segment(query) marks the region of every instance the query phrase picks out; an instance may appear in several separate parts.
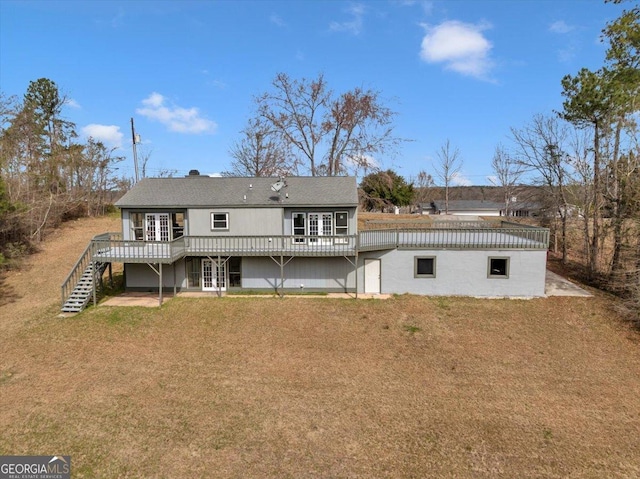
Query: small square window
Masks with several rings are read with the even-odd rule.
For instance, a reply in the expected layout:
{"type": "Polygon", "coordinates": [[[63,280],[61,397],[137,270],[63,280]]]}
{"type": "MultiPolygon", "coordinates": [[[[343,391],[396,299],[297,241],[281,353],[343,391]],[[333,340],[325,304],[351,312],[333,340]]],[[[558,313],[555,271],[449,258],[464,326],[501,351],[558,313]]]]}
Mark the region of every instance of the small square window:
{"type": "Polygon", "coordinates": [[[508,278],[509,274],[509,258],[503,257],[490,257],[488,265],[488,278],[508,278]]]}
{"type": "Polygon", "coordinates": [[[415,257],[414,272],[414,277],[419,278],[431,278],[435,277],[436,269],[436,257],[415,257]]]}
{"type": "Polygon", "coordinates": [[[211,230],[229,230],[229,217],[228,213],[211,213],[211,225],[212,223],[211,230]]]}

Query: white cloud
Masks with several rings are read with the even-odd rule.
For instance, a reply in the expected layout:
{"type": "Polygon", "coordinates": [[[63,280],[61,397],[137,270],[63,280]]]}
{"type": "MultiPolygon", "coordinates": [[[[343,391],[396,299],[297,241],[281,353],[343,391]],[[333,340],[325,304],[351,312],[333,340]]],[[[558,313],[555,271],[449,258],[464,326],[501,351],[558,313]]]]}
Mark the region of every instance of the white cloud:
{"type": "MultiPolygon", "coordinates": [[[[569,35],[563,38],[568,38],[568,43],[562,48],[557,50],[557,57],[559,62],[563,63],[567,63],[571,61],[576,57],[576,53],[578,46],[574,35],[569,35]]],[[[566,35],[574,31],[576,27],[568,24],[563,19],[550,24],[548,30],[553,33],[561,35],[566,35]]]]}
{"type": "Polygon", "coordinates": [[[422,9],[424,14],[428,16],[433,13],[434,6],[432,1],[428,0],[420,0],[422,1],[414,0],[395,0],[394,4],[395,3],[403,7],[412,7],[418,4],[420,5],[422,9]]]}
{"type": "Polygon", "coordinates": [[[337,22],[335,21],[331,22],[329,26],[330,30],[340,32],[346,32],[357,36],[362,31],[363,25],[363,19],[365,11],[365,8],[363,4],[358,3],[350,6],[347,11],[351,16],[350,20],[342,22],[337,22]]]}
{"type": "Polygon", "coordinates": [[[102,142],[105,146],[115,148],[120,148],[122,145],[123,134],[120,130],[120,126],[111,125],[89,124],[81,129],[84,136],[88,138],[90,137],[97,141],[102,142]]]}
{"type": "Polygon", "coordinates": [[[451,180],[451,184],[455,186],[470,186],[472,185],[472,181],[458,173],[454,173],[452,176],[451,180]]]}
{"type": "Polygon", "coordinates": [[[142,101],[143,107],[136,109],[137,113],[151,120],[157,121],[165,125],[169,130],[174,132],[194,134],[214,133],[218,125],[214,122],[201,116],[199,109],[195,107],[185,108],[175,105],[167,105],[166,97],[154,91],[150,96],[142,101]]]}
{"type": "Polygon", "coordinates": [[[443,63],[446,68],[462,74],[482,79],[486,79],[493,65],[489,55],[492,45],[485,37],[482,32],[490,27],[485,24],[471,24],[453,20],[455,21],[446,21],[433,27],[425,26],[426,32],[421,45],[420,58],[429,63],[443,63]]]}
{"type": "Polygon", "coordinates": [[[549,27],[549,31],[554,32],[552,33],[564,34],[568,33],[575,29],[575,27],[567,24],[565,21],[561,20],[552,23],[549,27]]]}
{"type": "Polygon", "coordinates": [[[272,13],[269,18],[269,21],[275,25],[279,27],[285,27],[286,25],[285,21],[278,15],[274,13],[272,13]]]}
{"type": "Polygon", "coordinates": [[[77,109],[81,109],[81,105],[74,99],[70,98],[66,100],[65,104],[72,108],[77,109]]]}

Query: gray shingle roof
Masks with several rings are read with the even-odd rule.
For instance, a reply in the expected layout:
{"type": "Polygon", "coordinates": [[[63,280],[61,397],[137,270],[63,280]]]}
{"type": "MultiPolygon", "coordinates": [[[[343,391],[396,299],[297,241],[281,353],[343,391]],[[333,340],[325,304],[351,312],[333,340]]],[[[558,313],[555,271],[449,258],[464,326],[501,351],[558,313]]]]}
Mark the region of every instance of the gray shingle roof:
{"type": "Polygon", "coordinates": [[[282,188],[279,194],[271,190],[271,186],[278,178],[219,177],[197,176],[177,178],[145,178],[132,187],[121,199],[116,202],[116,206],[125,208],[146,207],[211,207],[226,206],[249,207],[288,206],[357,206],[358,202],[356,177],[290,177],[285,179],[286,187],[282,188]]]}

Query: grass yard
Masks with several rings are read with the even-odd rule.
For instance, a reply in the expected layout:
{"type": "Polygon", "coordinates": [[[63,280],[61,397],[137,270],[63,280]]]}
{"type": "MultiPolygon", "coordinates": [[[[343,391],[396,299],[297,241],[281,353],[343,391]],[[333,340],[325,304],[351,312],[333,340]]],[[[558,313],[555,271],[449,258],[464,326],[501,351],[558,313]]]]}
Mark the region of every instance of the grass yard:
{"type": "Polygon", "coordinates": [[[417,298],[406,296],[385,301],[291,298],[176,299],[159,309],[96,308],[70,319],[52,319],[28,326],[3,347],[0,386],[0,452],[14,454],[71,454],[76,477],[640,477],[640,349],[634,334],[612,323],[606,300],[561,298],[530,301],[417,298]]]}
{"type": "MultiPolygon", "coordinates": [[[[617,320],[609,297],[520,300],[489,300],[400,296],[385,301],[308,298],[175,298],[159,309],[97,307],[71,318],[56,318],[58,302],[42,288],[40,308],[33,305],[16,318],[22,299],[18,280],[9,277],[5,286],[14,292],[13,300],[0,306],[0,327],[10,326],[0,338],[0,454],[71,454],[74,477],[131,478],[219,477],[336,478],[350,477],[589,478],[640,478],[640,335],[617,320]]],[[[37,275],[44,263],[63,261],[44,251],[21,275],[37,275]]]]}

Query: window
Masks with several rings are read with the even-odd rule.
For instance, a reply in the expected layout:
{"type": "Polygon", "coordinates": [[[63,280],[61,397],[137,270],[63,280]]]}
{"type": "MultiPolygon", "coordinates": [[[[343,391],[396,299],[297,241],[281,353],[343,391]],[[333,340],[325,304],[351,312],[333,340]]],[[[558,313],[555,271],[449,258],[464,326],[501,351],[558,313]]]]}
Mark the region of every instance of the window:
{"type": "Polygon", "coordinates": [[[211,230],[229,230],[229,217],[228,213],[211,213],[211,230]]]}
{"type": "MultiPolygon", "coordinates": [[[[348,212],[335,212],[335,236],[348,236],[348,212]]],[[[334,240],[335,244],[348,244],[348,238],[337,238],[334,240]]]]}
{"type": "MultiPolygon", "coordinates": [[[[332,236],[348,236],[348,217],[349,215],[347,211],[339,211],[337,212],[320,213],[312,212],[308,213],[300,212],[292,212],[292,225],[293,243],[312,243],[323,243],[330,244],[332,240],[332,236]]],[[[334,244],[344,244],[348,243],[348,238],[333,238],[334,244]]]]}
{"type": "Polygon", "coordinates": [[[132,236],[131,234],[131,239],[140,240],[140,241],[144,239],[144,214],[137,212],[135,213],[130,213],[130,221],[132,236]]]}
{"type": "Polygon", "coordinates": [[[488,278],[508,278],[509,274],[509,257],[490,257],[488,261],[488,278]]]}
{"type": "Polygon", "coordinates": [[[304,243],[307,241],[304,237],[306,233],[306,217],[305,213],[292,213],[293,235],[294,235],[293,242],[296,243],[304,243]],[[297,238],[294,236],[299,236],[297,238]]]}
{"type": "Polygon", "coordinates": [[[434,278],[436,275],[436,257],[415,257],[414,270],[414,277],[419,278],[434,278]]]}
{"type": "Polygon", "coordinates": [[[177,213],[172,213],[172,239],[176,239],[182,237],[184,234],[184,213],[180,212],[175,212],[177,213]]]}
{"type": "Polygon", "coordinates": [[[187,288],[200,288],[201,266],[201,259],[196,257],[187,257],[185,260],[187,283],[187,288]]]}
{"type": "Polygon", "coordinates": [[[229,285],[231,287],[238,287],[238,288],[242,286],[241,281],[241,257],[230,257],[228,261],[228,265],[229,285]]]}

